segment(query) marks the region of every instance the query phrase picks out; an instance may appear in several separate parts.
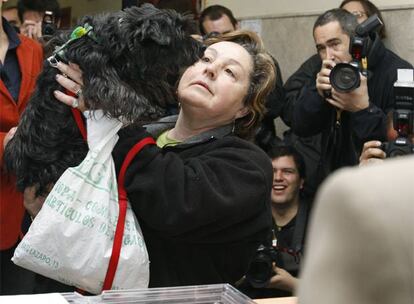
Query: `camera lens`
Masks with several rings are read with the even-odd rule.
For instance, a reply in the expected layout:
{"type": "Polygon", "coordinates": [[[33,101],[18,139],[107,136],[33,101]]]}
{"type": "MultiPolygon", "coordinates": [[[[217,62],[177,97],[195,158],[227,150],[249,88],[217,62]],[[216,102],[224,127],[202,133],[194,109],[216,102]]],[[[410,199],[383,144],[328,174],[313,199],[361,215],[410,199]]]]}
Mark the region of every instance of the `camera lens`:
{"type": "Polygon", "coordinates": [[[353,90],[360,86],[360,77],[358,68],[350,64],[343,63],[339,63],[331,70],[330,77],[330,82],[332,86],[336,91],[343,92],[348,92],[353,90]]]}
{"type": "Polygon", "coordinates": [[[52,24],[44,24],[42,28],[42,35],[45,36],[50,36],[54,35],[56,31],[56,27],[52,24]]]}

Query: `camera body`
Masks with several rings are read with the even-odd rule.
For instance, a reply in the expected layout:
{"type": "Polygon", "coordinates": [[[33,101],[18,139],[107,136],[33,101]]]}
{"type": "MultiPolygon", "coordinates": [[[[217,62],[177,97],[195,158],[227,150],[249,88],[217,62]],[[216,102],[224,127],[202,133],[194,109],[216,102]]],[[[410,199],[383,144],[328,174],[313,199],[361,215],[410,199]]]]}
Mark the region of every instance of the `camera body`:
{"type": "Polygon", "coordinates": [[[255,255],[250,262],[248,270],[246,274],[246,280],[255,288],[263,288],[267,286],[271,278],[274,274],[273,269],[273,262],[277,262],[277,250],[275,246],[270,246],[260,245],[256,251],[255,255]]]}
{"type": "Polygon", "coordinates": [[[412,140],[414,137],[414,70],[410,69],[397,69],[398,76],[397,80],[394,84],[394,101],[393,122],[393,126],[398,134],[398,138],[391,142],[384,142],[381,147],[386,153],[388,157],[394,157],[414,153],[414,144],[412,140]]]}
{"type": "Polygon", "coordinates": [[[398,137],[397,139],[391,142],[386,142],[382,143],[381,148],[385,153],[386,153],[387,157],[393,157],[406,155],[414,153],[414,144],[405,137],[398,137]]]}
{"type": "Polygon", "coordinates": [[[361,63],[362,55],[365,54],[366,48],[367,40],[357,36],[353,36],[355,37],[351,37],[350,45],[350,49],[349,51],[352,57],[352,61],[349,63],[339,63],[331,70],[330,77],[330,82],[332,86],[336,91],[343,92],[349,92],[359,87],[360,85],[360,73],[363,69],[362,70],[361,63]]]}
{"type": "Polygon", "coordinates": [[[51,11],[45,11],[44,14],[42,22],[42,36],[53,36],[55,33],[57,29],[57,26],[56,26],[54,13],[51,11]]]}
{"type": "Polygon", "coordinates": [[[254,288],[263,288],[267,287],[271,278],[276,274],[273,270],[273,262],[277,265],[290,273],[298,273],[301,257],[301,247],[294,246],[295,249],[277,246],[273,241],[271,245],[266,246],[262,244],[257,249],[254,256],[250,262],[248,270],[245,277],[247,282],[254,288]]]}
{"type": "MultiPolygon", "coordinates": [[[[359,87],[360,85],[360,73],[366,76],[367,74],[367,67],[366,58],[368,50],[369,34],[382,25],[382,23],[378,16],[374,14],[362,23],[358,25],[355,31],[355,35],[350,37],[349,52],[352,57],[352,61],[349,63],[339,63],[331,70],[330,77],[330,83],[335,90],[339,92],[349,92],[359,87]]],[[[328,92],[324,95],[329,96],[331,92],[328,92]]]]}

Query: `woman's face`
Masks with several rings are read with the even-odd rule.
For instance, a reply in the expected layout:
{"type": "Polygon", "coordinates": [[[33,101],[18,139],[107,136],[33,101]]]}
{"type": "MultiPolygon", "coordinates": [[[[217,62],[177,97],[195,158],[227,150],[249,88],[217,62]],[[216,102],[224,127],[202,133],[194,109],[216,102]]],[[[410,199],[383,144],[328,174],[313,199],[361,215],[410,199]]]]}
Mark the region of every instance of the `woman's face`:
{"type": "Polygon", "coordinates": [[[341,7],[345,10],[351,13],[357,17],[358,23],[362,23],[364,21],[368,18],[367,13],[362,5],[359,1],[353,1],[349,2],[341,7]]]}
{"type": "Polygon", "coordinates": [[[218,42],[208,47],[205,52],[203,58],[185,71],[180,81],[178,88],[178,96],[181,103],[181,111],[184,115],[189,114],[191,119],[195,119],[201,122],[206,121],[213,126],[217,126],[227,124],[243,116],[247,113],[247,109],[243,104],[244,99],[248,91],[253,64],[250,54],[241,46],[232,42],[218,42]]]}

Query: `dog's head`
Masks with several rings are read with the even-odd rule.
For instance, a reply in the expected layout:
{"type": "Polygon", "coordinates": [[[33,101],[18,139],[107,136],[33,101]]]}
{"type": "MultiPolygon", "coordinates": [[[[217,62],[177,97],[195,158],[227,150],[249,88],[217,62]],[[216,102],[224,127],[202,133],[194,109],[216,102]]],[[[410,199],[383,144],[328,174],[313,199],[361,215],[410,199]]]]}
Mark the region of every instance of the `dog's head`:
{"type": "Polygon", "coordinates": [[[101,109],[112,117],[122,117],[126,121],[152,120],[163,115],[167,104],[176,102],[175,95],[175,86],[183,70],[199,59],[203,52],[203,45],[190,36],[192,26],[190,17],[181,15],[172,10],[160,10],[150,5],[130,8],[116,13],[86,17],[81,20],[80,25],[89,24],[93,29],[93,35],[97,39],[92,39],[87,35],[71,42],[65,51],[65,56],[67,60],[78,64],[83,72],[84,84],[83,93],[87,104],[90,109],[101,109]]]}

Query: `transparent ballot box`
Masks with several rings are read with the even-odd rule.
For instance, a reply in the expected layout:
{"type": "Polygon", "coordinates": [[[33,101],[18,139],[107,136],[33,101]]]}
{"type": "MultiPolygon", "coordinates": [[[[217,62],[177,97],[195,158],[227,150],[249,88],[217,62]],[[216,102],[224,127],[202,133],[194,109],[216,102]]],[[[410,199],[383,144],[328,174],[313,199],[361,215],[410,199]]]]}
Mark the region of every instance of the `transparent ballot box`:
{"type": "Polygon", "coordinates": [[[228,284],[216,284],[214,285],[205,285],[178,287],[157,288],[126,290],[116,290],[106,291],[98,296],[83,296],[77,293],[61,293],[68,303],[81,304],[109,303],[114,304],[128,303],[175,304],[181,303],[196,304],[254,304],[255,302],[233,287],[228,284]]]}

